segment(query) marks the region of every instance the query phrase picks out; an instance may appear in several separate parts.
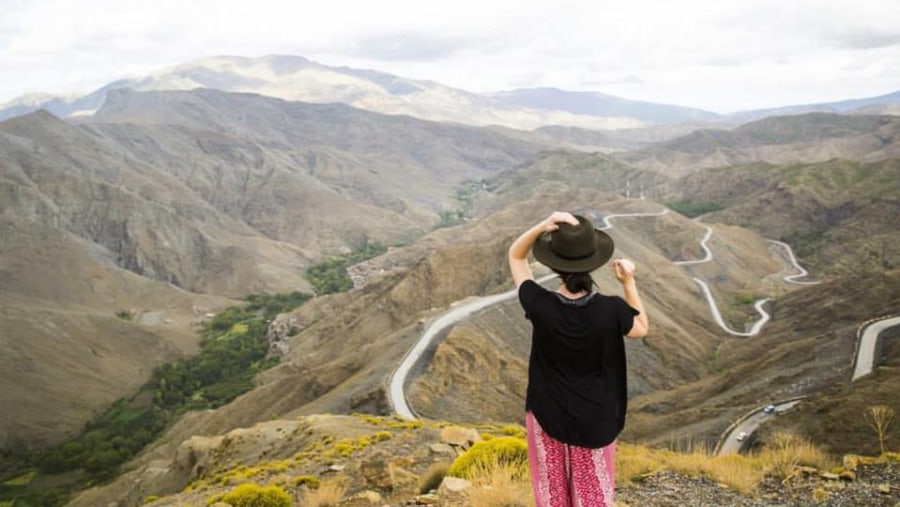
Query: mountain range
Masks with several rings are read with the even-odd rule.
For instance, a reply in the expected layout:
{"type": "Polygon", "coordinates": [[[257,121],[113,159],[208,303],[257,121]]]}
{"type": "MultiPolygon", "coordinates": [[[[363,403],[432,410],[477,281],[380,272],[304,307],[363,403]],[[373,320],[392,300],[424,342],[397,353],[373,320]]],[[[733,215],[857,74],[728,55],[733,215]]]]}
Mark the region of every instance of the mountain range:
{"type": "MultiPolygon", "coordinates": [[[[661,445],[679,438],[712,443],[733,419],[763,404],[799,395],[836,415],[844,400],[858,408],[875,401],[897,405],[889,393],[900,377],[895,367],[878,370],[859,390],[845,389],[859,324],[900,305],[900,237],[895,222],[900,213],[900,123],[894,115],[859,114],[858,106],[875,110],[883,102],[843,105],[855,114],[813,113],[768,117],[744,123],[694,110],[549,89],[478,95],[371,71],[329,68],[298,57],[236,58],[211,58],[107,87],[73,102],[56,100],[57,113],[27,110],[47,103],[44,97],[0,123],[0,402],[0,454],[66,441],[117,399],[128,399],[158,365],[196,353],[204,321],[250,293],[314,292],[305,268],[374,244],[388,245],[384,254],[352,266],[355,288],[343,293],[320,295],[269,323],[269,338],[278,344],[281,362],[256,377],[254,389],[215,409],[186,412],[127,466],[130,473],[76,498],[73,506],[141,501],[151,483],[159,494],[177,493],[203,472],[194,468],[192,445],[268,420],[286,421],[321,413],[387,414],[384,381],[430,322],[461,300],[511,289],[504,252],[517,233],[557,208],[587,213],[599,220],[621,212],[647,215],[609,219],[618,255],[635,259],[653,331],[646,339],[628,343],[630,415],[625,439],[661,445]],[[753,302],[765,297],[772,318],[758,337],[734,338],[715,323],[695,279],[706,280],[728,326],[742,331],[758,318],[753,302]],[[787,241],[820,285],[795,285],[783,278],[794,269],[768,239],[787,241]],[[629,130],[592,130],[623,117],[626,125],[679,122],[629,130]],[[704,234],[715,257],[704,263],[676,264],[704,258],[704,234]]],[[[454,421],[519,421],[527,360],[527,325],[514,301],[492,307],[451,328],[410,381],[407,393],[423,415],[454,421]]],[[[782,423],[837,451],[845,434],[866,449],[862,417],[839,421],[846,432],[815,433],[815,410],[806,408],[782,423]]],[[[595,274],[601,292],[617,291],[611,272],[595,274]]],[[[770,439],[783,420],[775,418],[760,438],[770,439]]]]}
{"type": "Polygon", "coordinates": [[[141,91],[186,90],[205,88],[234,92],[254,93],[293,101],[317,103],[344,103],[357,108],[393,115],[407,115],[429,120],[482,126],[495,125],[527,130],[553,125],[605,130],[631,129],[681,123],[696,123],[700,126],[733,125],[765,117],[813,112],[848,112],[859,110],[868,114],[891,114],[900,102],[900,92],[869,98],[747,111],[725,115],[688,107],[625,99],[597,92],[569,91],[552,88],[532,88],[480,94],[445,86],[432,81],[414,80],[373,70],[326,66],[299,56],[272,55],[256,58],[229,56],[212,57],[159,70],[143,77],[114,81],[84,96],[55,96],[44,94],[30,94],[0,106],[0,120],[44,108],[60,117],[91,115],[104,103],[108,91],[125,88],[141,91]]]}
{"type": "Polygon", "coordinates": [[[146,379],[156,364],[195,349],[197,337],[191,323],[233,298],[255,293],[312,291],[303,272],[314,260],[354,250],[370,242],[388,244],[410,242],[438,223],[442,211],[457,208],[457,186],[527,161],[543,148],[483,129],[367,112],[339,104],[322,105],[295,103],[253,95],[204,90],[169,92],[114,90],[97,114],[67,123],[43,111],[0,122],[0,216],[6,227],[0,261],[7,311],[0,316],[7,359],[25,365],[17,358],[29,357],[38,364],[25,375],[12,366],[0,372],[0,383],[23,388],[4,390],[1,442],[55,441],[83,426],[98,407],[126,394],[146,379]],[[155,341],[153,348],[121,346],[118,336],[155,341]],[[117,374],[83,375],[98,360],[104,360],[117,374]],[[91,360],[59,361],[55,357],[83,350],[91,360]],[[60,329],[68,329],[68,344],[49,348],[60,329]],[[114,315],[134,310],[136,320],[126,323],[114,315]],[[44,366],[54,368],[54,375],[42,374],[44,366]]]}

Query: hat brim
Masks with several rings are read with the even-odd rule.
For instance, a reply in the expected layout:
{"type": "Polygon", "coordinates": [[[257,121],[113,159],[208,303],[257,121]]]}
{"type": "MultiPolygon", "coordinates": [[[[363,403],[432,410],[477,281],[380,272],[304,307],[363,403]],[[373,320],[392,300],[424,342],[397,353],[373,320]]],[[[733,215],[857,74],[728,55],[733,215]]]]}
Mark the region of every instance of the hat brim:
{"type": "Polygon", "coordinates": [[[551,233],[547,232],[543,233],[534,244],[532,250],[534,256],[537,261],[554,270],[567,273],[573,273],[590,272],[604,265],[612,256],[615,247],[612,238],[603,231],[594,228],[594,251],[591,256],[577,259],[570,259],[558,256],[551,248],[550,243],[551,233]]]}

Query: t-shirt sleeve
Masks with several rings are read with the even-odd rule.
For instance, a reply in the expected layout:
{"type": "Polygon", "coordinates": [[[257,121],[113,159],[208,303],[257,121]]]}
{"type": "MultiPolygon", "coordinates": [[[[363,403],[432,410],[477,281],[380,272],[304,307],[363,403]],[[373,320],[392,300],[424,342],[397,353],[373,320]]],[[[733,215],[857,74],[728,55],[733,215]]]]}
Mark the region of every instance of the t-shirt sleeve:
{"type": "Polygon", "coordinates": [[[619,297],[616,297],[616,316],[623,336],[628,334],[632,329],[634,322],[634,317],[640,314],[638,310],[632,307],[623,299],[619,297]]]}
{"type": "Polygon", "coordinates": [[[526,280],[519,286],[518,293],[519,301],[525,312],[526,318],[532,321],[540,305],[539,301],[545,291],[542,287],[532,280],[526,280]]]}

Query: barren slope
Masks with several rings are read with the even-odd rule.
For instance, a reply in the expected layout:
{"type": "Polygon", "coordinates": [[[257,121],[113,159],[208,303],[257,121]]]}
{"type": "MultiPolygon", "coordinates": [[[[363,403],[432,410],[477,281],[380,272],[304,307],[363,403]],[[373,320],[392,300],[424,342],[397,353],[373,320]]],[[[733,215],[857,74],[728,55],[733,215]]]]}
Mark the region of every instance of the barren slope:
{"type": "Polygon", "coordinates": [[[149,280],[116,266],[112,253],[66,232],[32,222],[0,216],[0,286],[0,406],[0,447],[56,442],[81,430],[98,410],[131,393],[146,380],[155,365],[196,350],[197,337],[191,323],[228,303],[225,299],[189,293],[165,283],[149,280]]]}
{"type": "Polygon", "coordinates": [[[766,162],[779,164],[818,162],[836,158],[864,161],[875,161],[900,156],[900,118],[893,116],[842,115],[826,113],[812,113],[803,115],[771,117],[741,126],[732,130],[700,130],[664,143],[619,155],[623,159],[641,168],[675,176],[692,173],[704,168],[721,167],[752,162],[766,162]]]}

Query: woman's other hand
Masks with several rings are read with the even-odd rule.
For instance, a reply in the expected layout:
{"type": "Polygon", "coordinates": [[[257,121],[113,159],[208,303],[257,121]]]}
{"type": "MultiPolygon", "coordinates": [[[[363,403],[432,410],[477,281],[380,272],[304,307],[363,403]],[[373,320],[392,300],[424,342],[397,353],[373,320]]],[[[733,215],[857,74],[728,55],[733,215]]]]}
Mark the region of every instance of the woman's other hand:
{"type": "Polygon", "coordinates": [[[635,270],[636,268],[633,262],[627,259],[617,259],[612,262],[612,266],[616,277],[623,284],[633,279],[635,270]]]}

